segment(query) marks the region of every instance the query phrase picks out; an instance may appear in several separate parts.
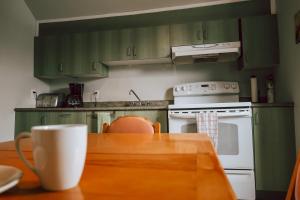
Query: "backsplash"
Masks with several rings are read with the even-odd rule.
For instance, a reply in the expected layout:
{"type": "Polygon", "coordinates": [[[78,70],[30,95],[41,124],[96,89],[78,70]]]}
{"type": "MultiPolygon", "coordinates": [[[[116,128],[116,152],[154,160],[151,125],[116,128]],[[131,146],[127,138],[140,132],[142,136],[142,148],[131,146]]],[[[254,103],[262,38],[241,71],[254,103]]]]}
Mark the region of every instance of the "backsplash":
{"type": "Polygon", "coordinates": [[[142,100],[173,100],[172,87],[177,84],[204,81],[238,81],[240,86],[240,97],[250,97],[250,75],[256,75],[258,80],[258,86],[261,96],[265,96],[266,93],[265,78],[268,74],[272,73],[272,69],[255,71],[251,70],[238,70],[238,65],[235,62],[231,63],[204,63],[192,65],[181,65],[177,66],[168,64],[161,65],[127,66],[110,67],[109,72],[109,77],[100,79],[68,79],[51,81],[50,84],[51,91],[54,91],[64,89],[68,93],[68,82],[80,82],[84,83],[84,101],[87,102],[95,101],[92,94],[97,89],[99,92],[98,102],[113,101],[135,101],[136,99],[134,95],[129,95],[130,89],[133,89],[142,100]]]}

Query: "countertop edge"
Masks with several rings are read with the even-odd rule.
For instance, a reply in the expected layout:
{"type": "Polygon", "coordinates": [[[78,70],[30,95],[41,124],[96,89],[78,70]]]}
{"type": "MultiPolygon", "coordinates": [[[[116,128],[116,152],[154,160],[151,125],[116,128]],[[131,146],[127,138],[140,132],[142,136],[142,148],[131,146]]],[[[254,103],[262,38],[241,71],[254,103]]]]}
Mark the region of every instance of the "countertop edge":
{"type": "Polygon", "coordinates": [[[26,112],[30,111],[35,112],[41,111],[46,112],[86,112],[109,111],[138,111],[157,110],[167,110],[169,109],[165,106],[144,107],[140,106],[142,107],[114,107],[92,108],[15,108],[14,111],[17,112],[26,112]]]}

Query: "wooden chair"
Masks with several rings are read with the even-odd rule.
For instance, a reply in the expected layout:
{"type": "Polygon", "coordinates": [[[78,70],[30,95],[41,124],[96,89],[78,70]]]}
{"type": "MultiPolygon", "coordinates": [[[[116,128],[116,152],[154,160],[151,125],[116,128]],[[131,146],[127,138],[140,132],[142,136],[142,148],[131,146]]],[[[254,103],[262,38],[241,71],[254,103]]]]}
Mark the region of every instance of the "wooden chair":
{"type": "Polygon", "coordinates": [[[105,133],[150,133],[148,134],[160,133],[161,130],[160,123],[158,122],[153,123],[145,118],[137,116],[122,116],[113,121],[110,125],[106,123],[103,124],[102,132],[105,133]]]}
{"type": "Polygon", "coordinates": [[[299,150],[295,166],[293,170],[292,176],[290,182],[287,194],[285,200],[291,200],[293,199],[300,200],[300,169],[300,152],[299,150]],[[293,197],[293,193],[295,197],[294,199],[293,197]],[[297,187],[299,188],[296,188],[297,187]]]}

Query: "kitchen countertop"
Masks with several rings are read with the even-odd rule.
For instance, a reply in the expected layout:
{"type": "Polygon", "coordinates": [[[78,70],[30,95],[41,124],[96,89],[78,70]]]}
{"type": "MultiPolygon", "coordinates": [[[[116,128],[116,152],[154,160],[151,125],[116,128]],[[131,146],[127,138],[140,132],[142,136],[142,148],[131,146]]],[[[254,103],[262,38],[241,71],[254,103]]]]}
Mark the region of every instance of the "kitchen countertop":
{"type": "Polygon", "coordinates": [[[159,100],[157,101],[129,101],[103,102],[99,102],[95,103],[89,102],[84,103],[84,107],[70,108],[15,108],[16,113],[17,112],[21,112],[36,111],[36,112],[41,111],[54,111],[59,112],[59,111],[63,112],[72,111],[116,111],[120,110],[124,111],[137,110],[166,110],[168,109],[168,105],[173,103],[173,101],[163,100],[159,100]]]}
{"type": "MultiPolygon", "coordinates": [[[[173,104],[173,101],[167,100],[159,100],[157,101],[140,101],[142,102],[134,101],[127,101],[105,102],[97,102],[96,105],[92,102],[88,102],[84,103],[84,107],[70,108],[15,108],[16,113],[17,112],[26,112],[30,111],[35,112],[41,111],[48,112],[57,112],[62,111],[60,112],[77,111],[83,111],[81,112],[88,111],[128,111],[133,110],[131,111],[138,110],[168,110],[168,106],[169,104],[173,104]]],[[[290,102],[286,102],[280,103],[281,102],[277,102],[275,103],[252,103],[252,107],[293,107],[294,103],[290,102]]]]}

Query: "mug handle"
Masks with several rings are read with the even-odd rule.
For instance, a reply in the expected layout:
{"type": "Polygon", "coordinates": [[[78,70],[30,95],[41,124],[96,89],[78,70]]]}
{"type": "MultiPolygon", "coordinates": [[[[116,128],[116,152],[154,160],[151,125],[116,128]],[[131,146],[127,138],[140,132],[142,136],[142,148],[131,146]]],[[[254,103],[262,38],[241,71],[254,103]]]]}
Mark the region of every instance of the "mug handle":
{"type": "Polygon", "coordinates": [[[20,148],[20,143],[21,139],[30,138],[31,138],[31,134],[28,132],[22,132],[24,133],[20,133],[17,137],[15,143],[16,150],[19,156],[19,157],[29,169],[37,175],[38,175],[36,168],[26,159],[20,148]]]}

